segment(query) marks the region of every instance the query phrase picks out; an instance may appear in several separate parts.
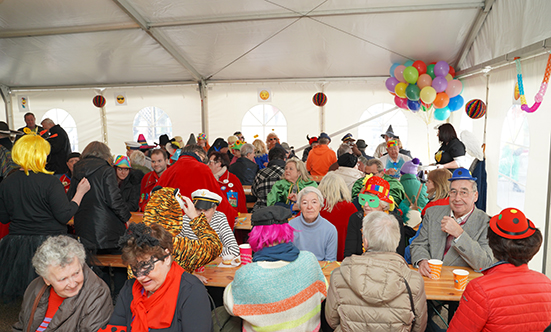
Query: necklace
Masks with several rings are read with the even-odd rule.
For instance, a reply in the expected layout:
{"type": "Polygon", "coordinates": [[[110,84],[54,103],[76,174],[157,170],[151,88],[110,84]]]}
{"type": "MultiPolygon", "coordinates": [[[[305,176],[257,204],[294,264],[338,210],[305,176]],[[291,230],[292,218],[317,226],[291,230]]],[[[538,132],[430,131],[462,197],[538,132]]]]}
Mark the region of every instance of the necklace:
{"type": "Polygon", "coordinates": [[[551,53],[548,58],[544,77],[538,93],[534,96],[535,102],[532,107],[528,106],[524,92],[521,64],[520,63],[520,58],[515,58],[516,66],[518,87],[520,96],[521,104],[521,109],[526,112],[531,113],[535,112],[539,107],[542,101],[547,89],[547,87],[551,72],[551,53]]]}

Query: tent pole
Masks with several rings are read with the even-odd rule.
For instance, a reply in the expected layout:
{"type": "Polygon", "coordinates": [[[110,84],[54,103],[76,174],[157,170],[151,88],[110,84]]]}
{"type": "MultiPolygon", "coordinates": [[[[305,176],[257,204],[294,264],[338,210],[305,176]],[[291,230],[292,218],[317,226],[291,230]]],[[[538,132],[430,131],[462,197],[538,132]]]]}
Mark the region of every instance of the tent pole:
{"type": "Polygon", "coordinates": [[[208,94],[207,85],[206,81],[202,80],[197,84],[199,85],[199,89],[201,102],[201,120],[202,132],[209,136],[208,127],[209,129],[208,116],[208,94]]]}
{"type": "Polygon", "coordinates": [[[9,127],[9,128],[13,128],[14,124],[13,113],[11,98],[10,93],[11,95],[11,91],[9,87],[5,85],[0,85],[0,94],[2,97],[4,101],[5,105],[5,109],[6,121],[9,127]]]}
{"type": "MultiPolygon", "coordinates": [[[[321,108],[320,121],[320,132],[324,132],[325,130],[325,106],[324,104],[321,108]]],[[[324,93],[325,91],[324,89],[325,85],[323,82],[321,85],[321,92],[324,93]]]]}

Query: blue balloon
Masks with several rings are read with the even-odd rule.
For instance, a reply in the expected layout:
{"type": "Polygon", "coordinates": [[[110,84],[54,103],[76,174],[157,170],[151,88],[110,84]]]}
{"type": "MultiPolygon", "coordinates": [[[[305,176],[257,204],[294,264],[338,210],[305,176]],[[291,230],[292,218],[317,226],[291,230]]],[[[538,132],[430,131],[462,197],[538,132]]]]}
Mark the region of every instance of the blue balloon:
{"type": "Polygon", "coordinates": [[[447,106],[451,112],[457,111],[457,110],[461,109],[464,103],[464,100],[462,96],[460,95],[457,96],[452,98],[451,97],[447,106]]]}
{"type": "Polygon", "coordinates": [[[391,66],[390,71],[390,76],[393,77],[394,77],[394,72],[396,68],[397,67],[401,64],[398,63],[395,63],[391,66]]]}
{"type": "Polygon", "coordinates": [[[436,109],[434,111],[434,118],[437,120],[441,121],[445,121],[450,115],[450,111],[448,107],[444,107],[446,108],[436,109]]]}
{"type": "Polygon", "coordinates": [[[421,103],[418,101],[410,100],[408,99],[407,103],[408,109],[415,113],[420,109],[421,103]]]}
{"type": "Polygon", "coordinates": [[[410,60],[406,61],[406,63],[405,61],[404,66],[408,67],[413,65],[414,61],[410,60]]]}

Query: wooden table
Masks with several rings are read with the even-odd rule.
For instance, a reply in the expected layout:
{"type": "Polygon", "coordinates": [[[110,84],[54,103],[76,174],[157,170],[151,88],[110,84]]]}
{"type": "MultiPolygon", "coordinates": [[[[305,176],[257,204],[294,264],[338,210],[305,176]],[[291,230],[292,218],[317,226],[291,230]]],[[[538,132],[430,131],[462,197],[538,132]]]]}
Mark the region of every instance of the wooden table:
{"type": "MultiPolygon", "coordinates": [[[[444,266],[442,269],[441,279],[437,280],[433,280],[423,276],[425,287],[426,298],[430,300],[449,301],[454,301],[459,302],[463,291],[458,291],[454,289],[453,269],[459,268],[464,269],[470,272],[469,277],[469,281],[483,275],[468,268],[462,267],[444,266]]],[[[234,278],[235,273],[240,267],[223,268],[218,266],[221,261],[220,256],[217,259],[205,266],[205,272],[201,273],[208,281],[207,286],[220,287],[226,287],[234,278]]],[[[120,255],[97,255],[96,259],[100,266],[119,267],[127,268],[123,263],[120,255]]],[[[324,262],[320,261],[319,263],[322,270],[328,281],[330,281],[330,277],[333,270],[340,266],[340,262],[324,262]]],[[[411,269],[418,270],[416,269],[410,266],[411,269]]]]}
{"type": "Polygon", "coordinates": [[[252,214],[250,213],[240,213],[234,225],[234,229],[241,230],[246,230],[250,231],[252,229],[251,222],[251,218],[252,214]]]}

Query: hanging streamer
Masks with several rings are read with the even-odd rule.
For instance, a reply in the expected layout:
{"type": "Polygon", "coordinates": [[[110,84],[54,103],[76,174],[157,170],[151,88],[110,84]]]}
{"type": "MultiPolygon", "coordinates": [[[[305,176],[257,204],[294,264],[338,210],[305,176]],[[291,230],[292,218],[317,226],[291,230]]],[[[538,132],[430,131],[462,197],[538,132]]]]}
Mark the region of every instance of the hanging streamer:
{"type": "Polygon", "coordinates": [[[551,71],[551,53],[548,58],[547,64],[544,76],[542,83],[538,92],[534,98],[535,102],[532,107],[528,106],[525,95],[524,90],[522,75],[522,71],[520,62],[520,58],[515,58],[517,74],[518,89],[519,89],[521,104],[521,109],[526,112],[531,113],[535,112],[540,106],[547,89],[548,84],[551,71]]]}

